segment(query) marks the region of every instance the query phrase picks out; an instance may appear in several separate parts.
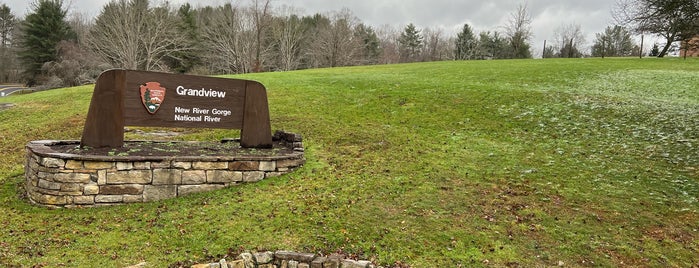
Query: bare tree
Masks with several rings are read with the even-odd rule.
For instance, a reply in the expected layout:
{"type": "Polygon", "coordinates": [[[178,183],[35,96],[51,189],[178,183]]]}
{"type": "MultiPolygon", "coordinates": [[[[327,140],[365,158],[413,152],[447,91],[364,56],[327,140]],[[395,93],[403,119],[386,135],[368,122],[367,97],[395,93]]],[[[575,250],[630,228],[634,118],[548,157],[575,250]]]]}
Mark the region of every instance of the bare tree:
{"type": "Polygon", "coordinates": [[[443,29],[440,28],[434,29],[427,28],[423,30],[423,32],[425,49],[423,51],[423,61],[440,61],[454,58],[453,47],[455,42],[451,42],[447,39],[443,29]]]}
{"type": "Polygon", "coordinates": [[[584,51],[581,50],[585,43],[584,35],[579,24],[569,24],[558,27],[555,33],[558,52],[557,51],[556,56],[563,58],[579,58],[584,56],[584,51]]]}
{"type": "Polygon", "coordinates": [[[353,29],[357,25],[358,19],[347,9],[343,9],[342,11],[332,14],[332,20],[329,24],[320,25],[317,36],[311,46],[311,54],[318,66],[328,67],[332,67],[354,65],[362,46],[353,33],[353,29]]]}
{"type": "Polygon", "coordinates": [[[511,47],[512,58],[531,58],[532,56],[530,50],[531,46],[529,42],[533,35],[531,28],[532,19],[526,4],[524,4],[519,6],[517,10],[510,14],[510,18],[506,27],[506,31],[511,47]]]}
{"type": "Polygon", "coordinates": [[[636,32],[641,33],[651,33],[662,37],[666,40],[666,44],[659,53],[658,57],[664,57],[676,41],[685,41],[689,40],[699,33],[699,2],[695,0],[617,0],[616,6],[613,12],[614,17],[620,25],[631,25],[636,32]]]}
{"type": "Polygon", "coordinates": [[[399,45],[398,41],[400,34],[395,28],[389,25],[383,25],[378,29],[377,34],[380,44],[381,51],[379,61],[380,64],[392,64],[400,62],[400,56],[399,45]]]}
{"type": "Polygon", "coordinates": [[[302,41],[305,36],[305,31],[301,20],[298,16],[294,15],[295,12],[287,8],[281,12],[286,15],[276,18],[276,22],[272,28],[278,69],[285,71],[293,70],[298,68],[302,41]]]}
{"type": "MultiPolygon", "coordinates": [[[[262,71],[263,52],[263,44],[264,40],[263,39],[267,32],[270,27],[272,19],[271,11],[270,0],[252,0],[252,5],[250,9],[252,17],[254,23],[255,37],[255,58],[253,71],[258,72],[262,71]]],[[[269,48],[265,48],[266,52],[269,48]]]]}
{"type": "Polygon", "coordinates": [[[88,40],[91,47],[98,55],[115,67],[146,70],[167,70],[163,60],[168,57],[173,57],[176,52],[190,49],[183,40],[184,36],[177,33],[177,23],[174,13],[166,3],[159,7],[151,8],[147,0],[113,0],[105,6],[97,18],[88,40]]]}
{"type": "Polygon", "coordinates": [[[209,67],[211,72],[216,73],[244,73],[252,71],[252,63],[247,60],[245,56],[250,54],[251,48],[246,46],[246,42],[243,41],[244,35],[244,28],[242,16],[244,12],[240,8],[232,6],[230,3],[202,13],[203,23],[202,38],[208,48],[208,52],[205,56],[205,62],[212,63],[209,67]]]}

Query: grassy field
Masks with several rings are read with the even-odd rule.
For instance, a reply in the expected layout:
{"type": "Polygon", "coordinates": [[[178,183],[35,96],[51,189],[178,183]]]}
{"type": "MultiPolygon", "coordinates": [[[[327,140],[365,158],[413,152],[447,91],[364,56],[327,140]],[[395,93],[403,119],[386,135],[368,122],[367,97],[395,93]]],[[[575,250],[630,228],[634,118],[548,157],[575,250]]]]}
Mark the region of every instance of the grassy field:
{"type": "MultiPolygon", "coordinates": [[[[52,210],[31,206],[22,195],[24,144],[33,139],[79,139],[91,96],[91,86],[55,90],[0,99],[17,105],[0,113],[0,226],[0,266],[121,267],[145,261],[153,268],[213,260],[247,250],[289,250],[326,253],[342,252],[389,266],[402,263],[415,267],[493,266],[497,267],[576,266],[697,267],[699,260],[699,60],[661,59],[579,59],[447,62],[328,69],[233,76],[262,81],[268,88],[273,129],[283,129],[304,135],[308,165],[294,173],[254,184],[154,203],[88,209],[52,210]]],[[[178,140],[213,140],[239,135],[228,130],[190,130],[178,140]]]]}

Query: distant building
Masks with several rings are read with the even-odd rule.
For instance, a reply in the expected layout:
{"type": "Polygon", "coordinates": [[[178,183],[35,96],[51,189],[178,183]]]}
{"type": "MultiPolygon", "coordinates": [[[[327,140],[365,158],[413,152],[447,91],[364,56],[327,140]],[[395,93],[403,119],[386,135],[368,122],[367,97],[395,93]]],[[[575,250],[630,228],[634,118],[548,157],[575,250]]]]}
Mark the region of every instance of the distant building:
{"type": "Polygon", "coordinates": [[[681,46],[680,47],[680,57],[699,57],[699,35],[697,35],[688,42],[682,42],[681,46]]]}

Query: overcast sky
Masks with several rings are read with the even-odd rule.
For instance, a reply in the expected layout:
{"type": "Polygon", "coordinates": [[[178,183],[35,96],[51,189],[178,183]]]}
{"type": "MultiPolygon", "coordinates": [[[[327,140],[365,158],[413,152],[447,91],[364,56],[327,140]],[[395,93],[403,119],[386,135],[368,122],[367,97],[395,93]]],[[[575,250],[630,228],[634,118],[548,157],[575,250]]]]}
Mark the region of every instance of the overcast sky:
{"type": "MultiPolygon", "coordinates": [[[[603,31],[605,27],[614,23],[611,13],[615,0],[492,0],[488,1],[482,0],[272,0],[273,7],[291,6],[300,10],[303,14],[322,13],[341,10],[347,8],[364,23],[376,27],[390,25],[400,29],[409,23],[413,23],[419,28],[442,28],[446,33],[454,34],[460,30],[464,23],[471,25],[476,32],[492,30],[503,31],[502,26],[506,25],[511,13],[515,11],[520,4],[526,4],[532,17],[532,28],[534,36],[532,41],[534,55],[540,56],[544,39],[552,42],[556,29],[563,25],[579,24],[586,37],[586,50],[594,40],[594,34],[603,31]]],[[[81,13],[91,17],[98,15],[102,6],[110,0],[63,0],[68,4],[70,13],[81,13]]],[[[17,16],[24,16],[29,10],[30,0],[0,0],[0,2],[8,5],[17,16]]],[[[188,1],[194,6],[221,5],[228,2],[247,3],[251,0],[228,1],[224,0],[170,0],[170,3],[178,5],[188,1]]],[[[161,0],[150,1],[158,4],[161,0]]]]}

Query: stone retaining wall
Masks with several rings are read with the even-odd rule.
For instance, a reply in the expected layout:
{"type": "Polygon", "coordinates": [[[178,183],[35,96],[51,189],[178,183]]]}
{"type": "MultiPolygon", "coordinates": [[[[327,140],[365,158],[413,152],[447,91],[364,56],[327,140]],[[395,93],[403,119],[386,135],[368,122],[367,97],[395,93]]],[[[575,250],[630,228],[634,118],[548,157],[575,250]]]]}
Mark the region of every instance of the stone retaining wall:
{"type": "Polygon", "coordinates": [[[192,268],[246,268],[250,267],[265,268],[376,268],[370,261],[362,260],[357,260],[347,259],[342,256],[336,255],[327,256],[325,257],[310,253],[300,253],[288,251],[277,251],[275,252],[243,253],[238,256],[237,260],[228,262],[224,259],[217,263],[201,264],[192,266],[192,268]]]}
{"type": "Polygon", "coordinates": [[[290,172],[304,164],[303,148],[299,135],[287,135],[293,145],[293,153],[282,156],[246,156],[224,157],[196,156],[168,157],[88,156],[56,153],[49,146],[60,143],[80,143],[76,141],[32,141],[27,146],[27,161],[25,165],[25,186],[29,199],[35,204],[51,207],[84,207],[153,201],[177,197],[193,193],[215,190],[242,183],[256,182],[271,177],[282,175],[290,172]]]}

